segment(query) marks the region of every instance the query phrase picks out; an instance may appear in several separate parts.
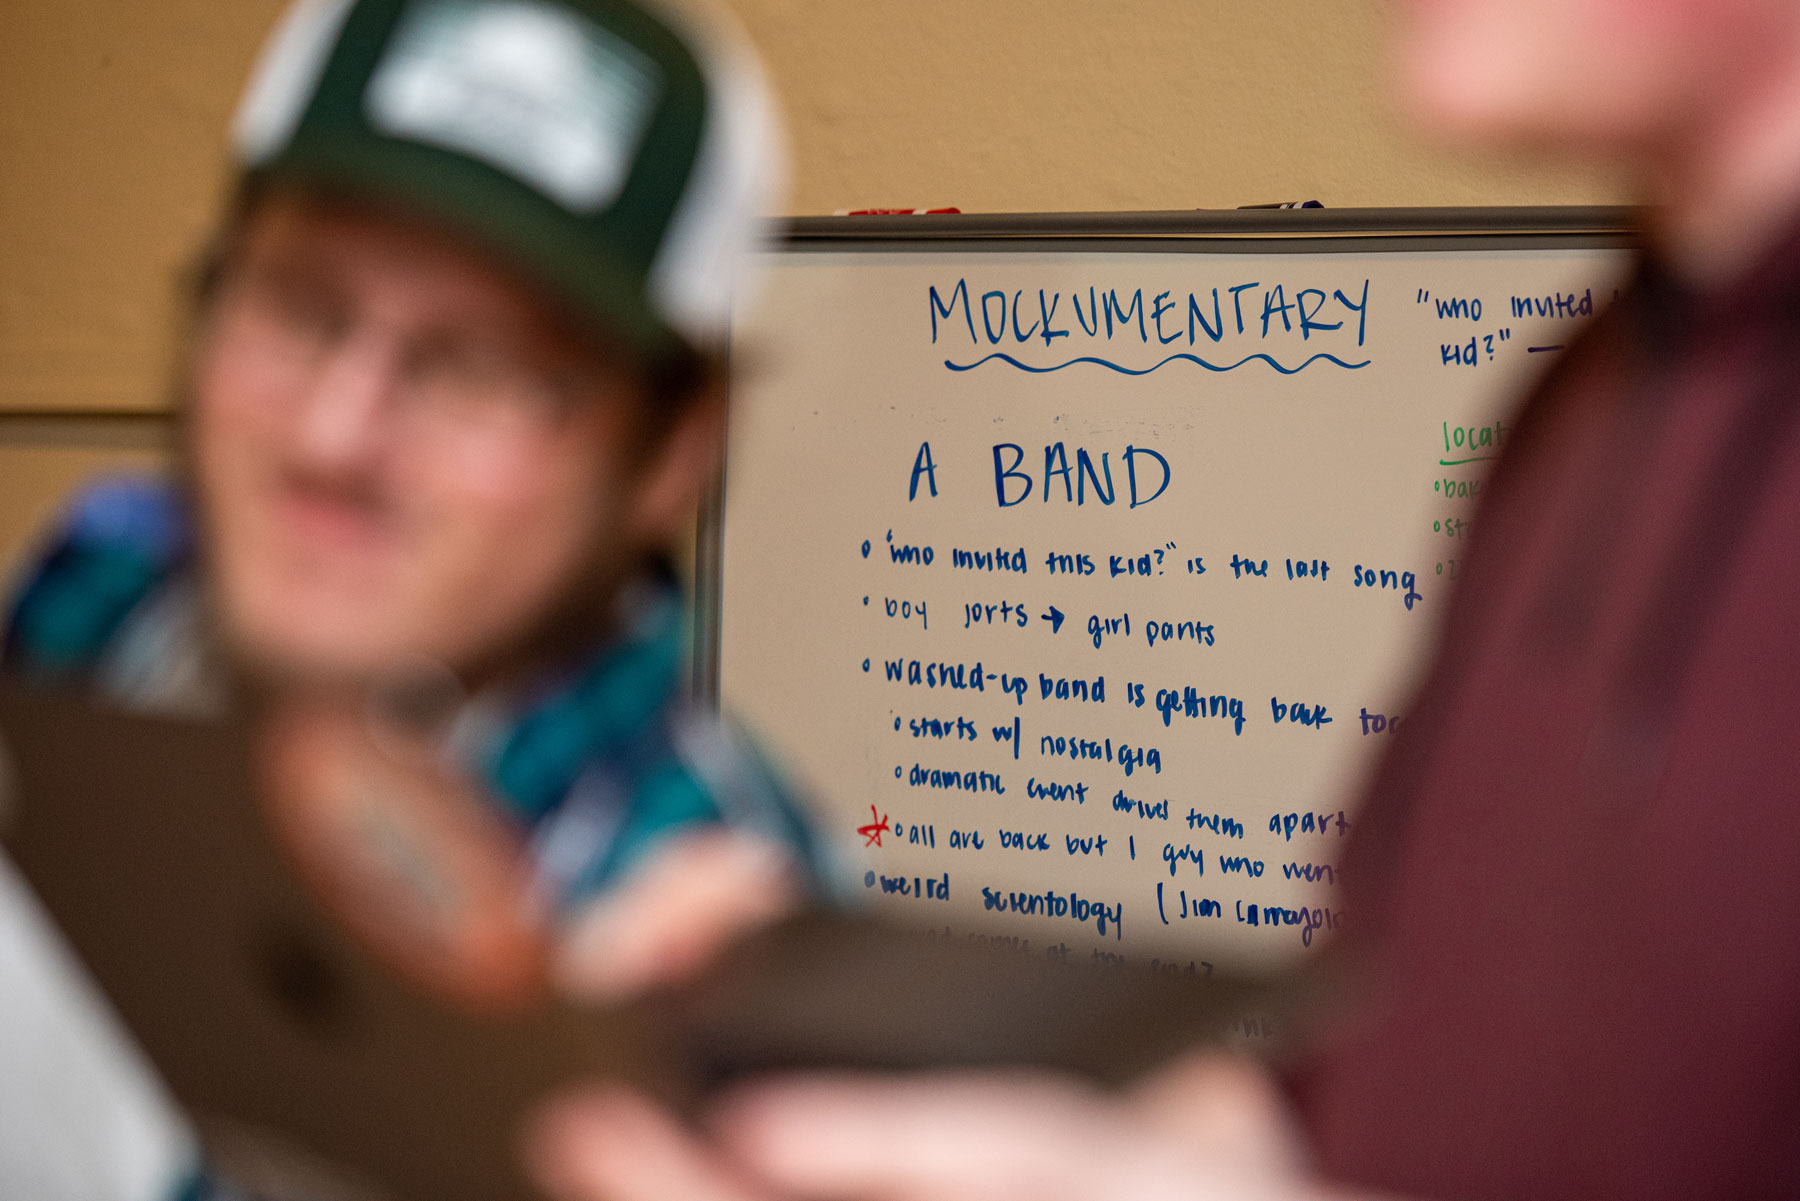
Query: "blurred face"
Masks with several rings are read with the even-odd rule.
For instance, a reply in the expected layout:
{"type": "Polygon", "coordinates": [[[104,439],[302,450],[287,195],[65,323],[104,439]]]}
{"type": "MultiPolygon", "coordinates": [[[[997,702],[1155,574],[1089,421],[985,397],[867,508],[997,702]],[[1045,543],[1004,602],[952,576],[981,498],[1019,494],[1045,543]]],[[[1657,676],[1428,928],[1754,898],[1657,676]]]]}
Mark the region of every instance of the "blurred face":
{"type": "Polygon", "coordinates": [[[1652,156],[1679,151],[1683,140],[1711,127],[1734,90],[1757,77],[1764,66],[1793,51],[1792,0],[1405,0],[1400,43],[1400,79],[1405,98],[1418,120],[1445,133],[1470,135],[1484,140],[1652,156]]]}
{"type": "Polygon", "coordinates": [[[427,232],[370,213],[276,195],[261,201],[248,220],[201,326],[191,377],[192,460],[217,600],[228,641],[252,666],[280,673],[360,679],[421,656],[462,671],[508,649],[583,586],[610,579],[664,532],[643,512],[642,385],[632,368],[587,349],[562,333],[529,291],[484,260],[427,232]]]}

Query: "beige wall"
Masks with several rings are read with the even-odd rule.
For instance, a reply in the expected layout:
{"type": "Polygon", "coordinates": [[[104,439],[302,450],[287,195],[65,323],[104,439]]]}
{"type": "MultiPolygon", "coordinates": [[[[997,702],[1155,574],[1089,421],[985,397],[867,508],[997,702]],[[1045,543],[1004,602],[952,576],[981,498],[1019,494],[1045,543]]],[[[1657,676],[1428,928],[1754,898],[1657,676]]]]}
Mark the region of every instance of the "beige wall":
{"type": "MultiPolygon", "coordinates": [[[[1565,172],[1533,172],[1419,146],[1396,124],[1382,97],[1382,5],[1341,0],[866,0],[732,0],[768,60],[790,116],[796,166],[791,210],[818,214],[842,207],[955,204],[972,211],[1220,207],[1312,197],[1331,205],[1582,203],[1625,199],[1608,181],[1565,172]]],[[[0,411],[140,411],[160,407],[176,307],[175,277],[207,227],[223,188],[223,129],[257,43],[281,7],[277,0],[8,0],[0,32],[0,411]]],[[[32,450],[0,423],[0,529],[0,559],[11,553],[20,530],[87,461],[74,449],[32,450]]]]}
{"type": "Polygon", "coordinates": [[[770,65],[795,131],[797,212],[824,213],[843,207],[953,204],[972,211],[1175,209],[1308,199],[1334,206],[1601,203],[1623,199],[1606,181],[1563,172],[1536,172],[1423,147],[1402,128],[1387,104],[1384,55],[1388,6],[1369,0],[915,0],[893,5],[859,0],[734,0],[770,65]]]}

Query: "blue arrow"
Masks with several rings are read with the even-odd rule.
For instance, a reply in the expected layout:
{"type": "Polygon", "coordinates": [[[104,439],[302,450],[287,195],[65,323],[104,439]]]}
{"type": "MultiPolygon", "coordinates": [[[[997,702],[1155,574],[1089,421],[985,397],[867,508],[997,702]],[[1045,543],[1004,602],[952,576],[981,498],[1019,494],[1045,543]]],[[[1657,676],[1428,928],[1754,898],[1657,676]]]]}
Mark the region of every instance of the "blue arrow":
{"type": "Polygon", "coordinates": [[[1053,634],[1059,631],[1065,617],[1053,604],[1047,614],[1041,615],[1041,619],[1051,622],[1053,634]]]}

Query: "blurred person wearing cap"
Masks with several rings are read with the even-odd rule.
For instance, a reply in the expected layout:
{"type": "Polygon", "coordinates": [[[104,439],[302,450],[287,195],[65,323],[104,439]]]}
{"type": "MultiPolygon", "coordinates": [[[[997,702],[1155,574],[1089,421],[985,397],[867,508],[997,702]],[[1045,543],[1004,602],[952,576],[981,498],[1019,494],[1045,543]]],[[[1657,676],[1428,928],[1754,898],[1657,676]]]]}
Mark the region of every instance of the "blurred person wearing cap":
{"type": "MultiPolygon", "coordinates": [[[[784,910],[823,880],[801,808],[751,745],[686,697],[686,607],[665,559],[715,468],[724,420],[724,350],[732,304],[783,164],[772,104],[748,50],[716,16],[630,0],[299,0],[266,46],[236,118],[237,196],[200,269],[177,389],[182,428],[180,484],[109,480],[80,495],[12,596],[3,667],[19,676],[84,685],[121,704],[179,714],[246,708],[264,717],[271,806],[313,882],[401,968],[474,1007],[505,1006],[551,986],[594,999],[625,994],[689,970],[732,933],[784,910]]],[[[74,995],[14,875],[0,861],[0,1110],[0,1195],[163,1199],[189,1153],[185,1134],[103,1017],[69,1015],[74,995]]]]}
{"type": "Polygon", "coordinates": [[[1120,1095],[1041,1075],[802,1076],[748,1086],[718,1106],[704,1136],[622,1091],[575,1095],[550,1113],[534,1146],[540,1174],[561,1201],[998,1198],[1129,1201],[1389,1195],[1453,1198],[1789,1198],[1800,1196],[1800,746],[1791,721],[1800,681],[1800,11],[1792,0],[1411,0],[1399,8],[1398,75],[1416,116],[1459,141],[1609,158],[1630,167],[1657,206],[1645,215],[1646,258],[1622,298],[1565,352],[1528,402],[1482,501],[1477,540],[1412,719],[1372,782],[1344,869],[1349,987],[1276,1075],[1242,1061],[1198,1055],[1120,1095]]]}

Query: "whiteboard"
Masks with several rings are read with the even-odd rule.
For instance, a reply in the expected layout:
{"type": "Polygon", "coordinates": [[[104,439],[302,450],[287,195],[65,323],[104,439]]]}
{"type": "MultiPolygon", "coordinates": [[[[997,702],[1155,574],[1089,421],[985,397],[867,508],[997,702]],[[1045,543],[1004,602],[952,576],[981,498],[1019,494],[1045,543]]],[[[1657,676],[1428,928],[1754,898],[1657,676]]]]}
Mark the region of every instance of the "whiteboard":
{"type": "Polygon", "coordinates": [[[861,225],[849,236],[820,221],[766,256],[767,285],[734,334],[738,364],[716,559],[717,675],[724,706],[757,730],[810,792],[854,894],[906,923],[1025,953],[1186,971],[1273,965],[1305,954],[1357,919],[1339,901],[1340,863],[1372,759],[1406,724],[1411,690],[1458,576],[1487,469],[1508,438],[1518,398],[1617,289],[1630,262],[1618,214],[1417,214],[1371,218],[1286,214],[1181,222],[1041,218],[1000,238],[1005,223],[861,225]]]}

